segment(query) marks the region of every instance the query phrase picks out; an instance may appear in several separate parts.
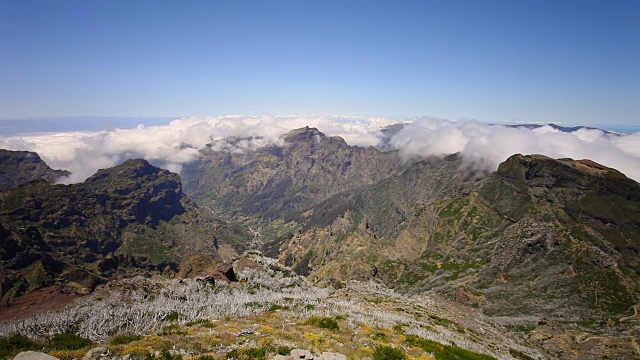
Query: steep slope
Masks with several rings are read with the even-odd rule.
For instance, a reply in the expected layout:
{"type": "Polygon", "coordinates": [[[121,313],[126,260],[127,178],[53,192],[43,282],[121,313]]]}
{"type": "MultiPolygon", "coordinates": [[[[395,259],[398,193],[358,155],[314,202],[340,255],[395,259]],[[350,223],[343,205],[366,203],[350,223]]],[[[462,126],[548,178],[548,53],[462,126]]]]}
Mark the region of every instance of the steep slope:
{"type": "Polygon", "coordinates": [[[0,149],[0,190],[10,188],[38,179],[43,179],[49,182],[53,182],[57,179],[64,176],[68,176],[70,173],[63,170],[52,170],[36,153],[24,151],[13,151],[0,149]]]}
{"type": "Polygon", "coordinates": [[[229,216],[242,215],[254,218],[290,220],[298,214],[335,194],[376,182],[389,176],[403,166],[395,153],[381,152],[374,148],[350,147],[342,138],[326,136],[315,128],[306,127],[292,131],[285,136],[281,145],[275,145],[239,152],[235,146],[234,151],[214,150],[220,147],[213,145],[203,152],[200,160],[184,166],[182,174],[186,193],[200,204],[208,205],[217,213],[229,216]]]}
{"type": "Polygon", "coordinates": [[[218,257],[217,246],[233,236],[224,223],[213,219],[211,215],[200,210],[182,193],[179,175],[155,167],[143,160],[128,160],[117,167],[101,170],[81,184],[67,185],[52,185],[43,180],[37,180],[0,193],[0,233],[1,303],[6,304],[25,292],[51,285],[60,285],[68,292],[86,293],[111,276],[140,270],[171,274],[178,271],[178,264],[186,255],[194,253],[218,257]]]}
{"type": "MultiPolygon", "coordinates": [[[[638,310],[640,299],[640,185],[617,171],[586,160],[552,159],[541,156],[514,155],[502,164],[498,171],[480,180],[467,180],[456,157],[416,163],[399,175],[351,193],[339,194],[313,208],[302,230],[280,246],[280,258],[299,272],[306,273],[314,280],[338,286],[343,280],[379,278],[388,285],[407,293],[435,293],[482,310],[496,321],[506,325],[526,328],[534,336],[541,333],[566,334],[576,330],[564,324],[573,324],[586,331],[606,332],[603,342],[613,341],[610,336],[637,336],[638,310]],[[551,330],[539,325],[549,323],[562,328],[551,330]]],[[[578,351],[575,344],[550,344],[561,337],[544,339],[544,346],[558,346],[559,351],[578,351]]],[[[631,346],[627,338],[621,346],[631,346]]]]}

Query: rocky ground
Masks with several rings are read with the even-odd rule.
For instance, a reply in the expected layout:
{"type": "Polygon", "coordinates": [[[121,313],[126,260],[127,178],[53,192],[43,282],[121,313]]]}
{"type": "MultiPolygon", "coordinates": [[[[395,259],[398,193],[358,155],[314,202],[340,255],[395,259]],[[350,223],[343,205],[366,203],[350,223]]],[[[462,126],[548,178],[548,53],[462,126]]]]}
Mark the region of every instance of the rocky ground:
{"type": "MultiPolygon", "coordinates": [[[[462,353],[480,359],[541,359],[549,356],[508,329],[496,325],[477,311],[437,297],[423,296],[408,297],[394,292],[379,283],[350,281],[341,289],[315,287],[273,259],[263,257],[255,253],[247,253],[235,261],[234,269],[241,281],[228,283],[219,280],[214,285],[202,279],[165,280],[160,278],[129,278],[102,286],[90,296],[78,300],[70,306],[58,311],[37,314],[27,319],[5,322],[0,325],[0,334],[6,341],[20,334],[27,336],[50,354],[60,359],[83,358],[92,348],[105,348],[109,358],[136,358],[150,356],[163,359],[183,358],[206,359],[214,358],[265,359],[295,349],[306,349],[319,358],[324,352],[341,354],[350,359],[372,359],[378,353],[395,349],[408,358],[420,359],[441,358],[450,353],[462,353]],[[59,333],[71,333],[90,342],[78,348],[51,345],[47,339],[54,339],[59,333]]],[[[25,349],[19,347],[2,354],[6,359],[25,349]]]]}

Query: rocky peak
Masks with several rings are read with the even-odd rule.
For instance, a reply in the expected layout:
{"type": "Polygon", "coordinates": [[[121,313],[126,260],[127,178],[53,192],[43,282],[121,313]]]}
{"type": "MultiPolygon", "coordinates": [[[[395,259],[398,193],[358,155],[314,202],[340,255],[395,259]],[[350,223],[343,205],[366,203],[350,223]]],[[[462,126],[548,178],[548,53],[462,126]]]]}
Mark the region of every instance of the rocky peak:
{"type": "Polygon", "coordinates": [[[178,175],[151,165],[143,159],[129,160],[113,168],[100,170],[84,183],[68,185],[51,185],[41,179],[0,193],[0,304],[5,304],[25,292],[58,283],[72,291],[89,292],[98,284],[114,274],[144,271],[175,273],[182,258],[192,253],[218,257],[214,239],[220,224],[199,209],[182,193],[180,179],[178,175]]]}
{"type": "Polygon", "coordinates": [[[303,128],[295,129],[286,134],[284,139],[288,144],[313,148],[330,146],[328,148],[339,148],[346,149],[350,146],[340,137],[336,136],[332,137],[328,137],[322,132],[316,128],[310,128],[308,125],[303,128]]]}
{"type": "Polygon", "coordinates": [[[38,179],[43,179],[49,182],[54,182],[59,178],[70,174],[68,171],[51,169],[36,153],[25,151],[15,151],[0,149],[0,189],[5,189],[10,188],[38,179]]]}

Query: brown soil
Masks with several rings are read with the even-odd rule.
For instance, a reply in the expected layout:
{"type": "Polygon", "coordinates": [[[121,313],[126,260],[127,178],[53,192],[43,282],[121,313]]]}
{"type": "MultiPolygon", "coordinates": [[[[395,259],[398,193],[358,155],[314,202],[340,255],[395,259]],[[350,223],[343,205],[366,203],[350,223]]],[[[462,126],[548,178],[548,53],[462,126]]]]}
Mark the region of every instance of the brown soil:
{"type": "Polygon", "coordinates": [[[13,303],[9,306],[0,308],[0,321],[6,321],[28,317],[41,312],[47,312],[61,308],[70,303],[81,296],[74,294],[62,293],[62,287],[58,286],[51,286],[26,293],[20,297],[13,303]]]}

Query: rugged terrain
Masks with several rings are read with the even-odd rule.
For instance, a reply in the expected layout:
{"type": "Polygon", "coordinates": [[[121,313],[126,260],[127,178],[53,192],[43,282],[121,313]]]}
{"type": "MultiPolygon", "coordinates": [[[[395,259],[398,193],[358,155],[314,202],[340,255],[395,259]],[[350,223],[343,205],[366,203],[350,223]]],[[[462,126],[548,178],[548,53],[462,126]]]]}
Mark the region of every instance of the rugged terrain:
{"type": "MultiPolygon", "coordinates": [[[[640,356],[640,185],[617,171],[587,160],[553,159],[538,155],[513,155],[491,174],[476,174],[466,159],[458,155],[408,159],[383,142],[380,149],[354,147],[309,127],[295,130],[268,146],[261,138],[227,139],[210,144],[197,161],[185,165],[180,176],[133,159],[111,169],[102,170],[80,185],[53,185],[39,179],[0,193],[0,239],[2,243],[2,300],[5,305],[20,295],[56,285],[68,293],[88,293],[100,288],[90,304],[98,309],[107,289],[124,291],[122,299],[155,302],[159,293],[184,302],[165,304],[157,311],[135,317],[108,333],[70,330],[101,343],[116,334],[135,333],[141,346],[165,351],[170,343],[193,348],[184,354],[221,357],[255,347],[273,353],[278,345],[337,351],[355,358],[368,358],[381,346],[393,346],[415,357],[448,358],[438,352],[454,345],[498,358],[564,358],[568,359],[631,358],[640,356]],[[235,258],[235,273],[241,274],[242,283],[203,291],[208,281],[183,280],[177,283],[206,296],[206,300],[183,293],[165,278],[185,278],[231,270],[217,265],[235,258]],[[246,302],[221,314],[214,295],[235,285],[247,291],[246,302]],[[224,324],[215,324],[215,350],[199,340],[182,344],[185,336],[199,339],[206,331],[197,324],[224,319],[224,324]],[[315,320],[325,325],[337,321],[344,333],[322,333],[322,339],[311,336],[315,320]],[[277,343],[266,344],[260,326],[267,327],[277,343]],[[131,283],[131,275],[164,276],[149,283],[139,277],[131,283]],[[234,258],[248,248],[259,250],[272,259],[262,258],[253,252],[234,258]],[[361,306],[369,310],[346,316],[341,312],[361,306]],[[235,322],[246,328],[252,322],[251,333],[228,327],[235,322]],[[149,345],[150,338],[162,335],[162,345],[149,345]],[[427,340],[435,340],[442,345],[425,345],[427,340]],[[356,298],[361,304],[341,303],[356,298]]],[[[147,354],[135,344],[112,349],[120,354],[147,354]]],[[[14,323],[5,326],[5,334],[29,332],[14,323]]],[[[76,329],[104,323],[94,319],[76,329]]],[[[38,329],[31,337],[52,336],[38,329]]]]}
{"type": "Polygon", "coordinates": [[[4,306],[22,294],[45,287],[57,286],[67,293],[89,293],[99,284],[114,276],[148,271],[168,275],[178,272],[180,261],[187,260],[197,264],[190,254],[220,258],[218,247],[224,248],[219,252],[234,253],[227,244],[234,241],[232,231],[222,222],[214,219],[207,211],[202,211],[182,193],[179,175],[155,167],[143,160],[128,160],[117,167],[101,170],[81,184],[67,185],[53,185],[43,180],[37,180],[0,192],[0,235],[1,301],[4,306]]]}
{"type": "Polygon", "coordinates": [[[35,152],[19,151],[13,151],[0,149],[0,190],[10,188],[38,179],[43,179],[49,182],[53,182],[62,177],[67,176],[71,173],[63,170],[52,170],[35,152]]]}
{"type": "Polygon", "coordinates": [[[588,356],[591,350],[546,334],[545,325],[554,323],[556,335],[585,331],[592,342],[604,348],[609,346],[634,348],[638,334],[637,308],[640,301],[640,185],[617,171],[590,161],[515,155],[502,164],[496,172],[480,178],[469,172],[464,161],[457,156],[420,159],[403,163],[397,153],[351,147],[339,141],[317,141],[324,138],[314,129],[299,129],[286,136],[284,144],[238,154],[207,150],[198,164],[184,174],[187,193],[219,214],[241,219],[254,233],[254,245],[320,284],[339,286],[343,281],[379,279],[388,286],[409,294],[436,294],[477,309],[503,325],[523,330],[523,335],[539,339],[542,346],[555,348],[559,357],[576,352],[578,357],[588,356]],[[194,176],[206,180],[195,187],[189,177],[205,173],[211,176],[194,176]],[[357,169],[355,175],[347,169],[357,169]]]}
{"type": "Polygon", "coordinates": [[[100,286],[92,295],[60,311],[22,320],[0,324],[0,335],[14,342],[0,340],[8,348],[0,350],[0,355],[11,354],[21,350],[42,349],[61,359],[79,358],[88,353],[99,359],[122,359],[152,357],[169,360],[180,358],[263,360],[299,347],[317,354],[331,352],[346,355],[348,359],[369,359],[392,349],[410,359],[540,359],[545,355],[508,330],[494,324],[480,313],[438,297],[424,296],[404,296],[386,288],[378,282],[348,282],[339,290],[318,288],[273,259],[264,257],[255,252],[247,252],[234,261],[233,267],[240,279],[239,283],[216,282],[215,286],[194,279],[170,280],[161,277],[124,279],[100,286]],[[16,333],[27,335],[33,339],[50,339],[60,332],[74,332],[86,341],[47,342],[19,341],[16,333]]]}

